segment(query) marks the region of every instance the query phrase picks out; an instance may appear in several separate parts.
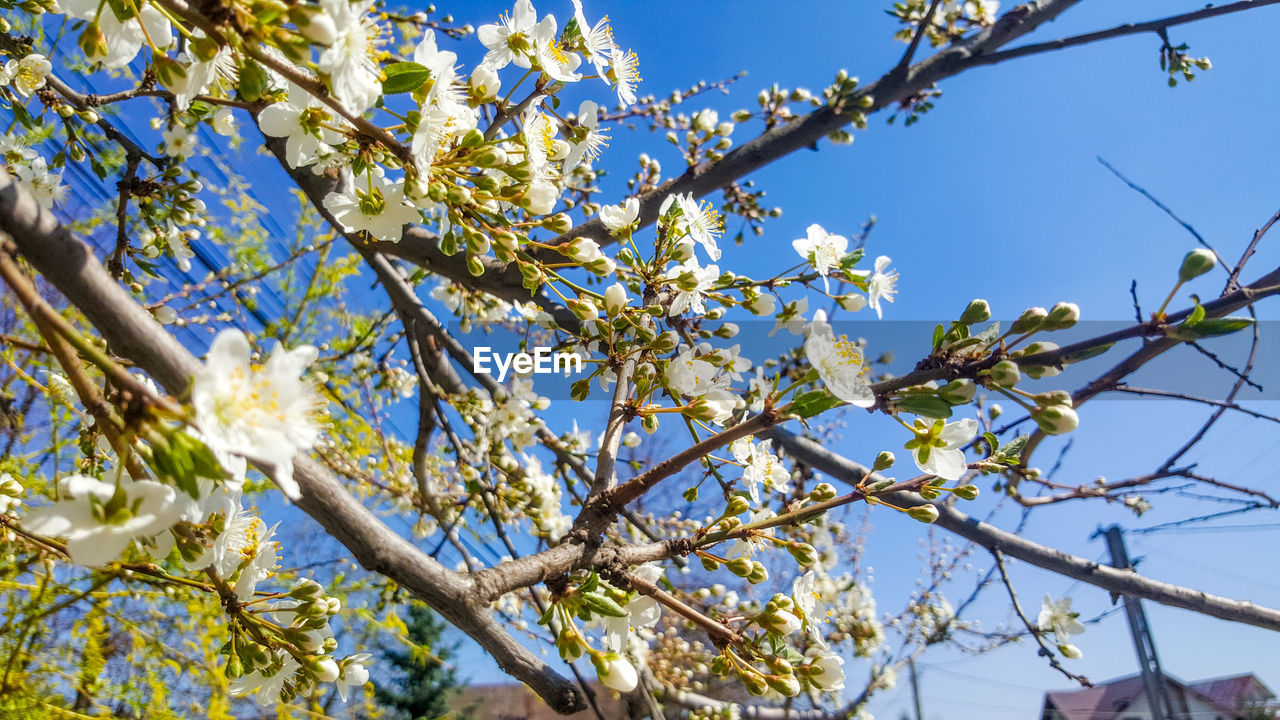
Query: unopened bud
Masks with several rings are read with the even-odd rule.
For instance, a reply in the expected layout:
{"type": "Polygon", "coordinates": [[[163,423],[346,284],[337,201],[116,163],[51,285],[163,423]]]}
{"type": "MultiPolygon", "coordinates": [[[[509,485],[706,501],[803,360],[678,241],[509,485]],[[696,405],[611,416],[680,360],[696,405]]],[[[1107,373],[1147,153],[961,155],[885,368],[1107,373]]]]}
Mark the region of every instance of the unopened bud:
{"type": "Polygon", "coordinates": [[[800,691],[800,684],[798,679],[793,675],[768,675],[766,681],[769,687],[784,696],[789,697],[794,697],[798,695],[800,691]]]}
{"type": "Polygon", "coordinates": [[[749,576],[753,569],[753,562],[749,558],[739,557],[729,561],[725,566],[735,575],[741,577],[745,577],[749,576]]]}
{"type": "Polygon", "coordinates": [[[896,460],[894,453],[887,451],[882,451],[877,457],[872,468],[872,472],[879,472],[890,468],[895,464],[896,460]]]}
{"type": "Polygon", "coordinates": [[[988,371],[991,381],[996,385],[1003,387],[1012,387],[1017,385],[1021,378],[1021,373],[1017,364],[1009,360],[1005,360],[996,364],[988,371]]]}
{"type": "Polygon", "coordinates": [[[1010,327],[1010,332],[1014,334],[1023,334],[1035,331],[1040,329],[1044,321],[1048,316],[1048,311],[1042,307],[1033,307],[1026,310],[1010,327]]]}
{"type": "Polygon", "coordinates": [[[1048,434],[1055,435],[1068,433],[1076,429],[1079,423],[1078,415],[1072,408],[1062,405],[1052,405],[1047,407],[1037,407],[1032,410],[1031,415],[1041,430],[1048,434]]]}
{"type": "Polygon", "coordinates": [[[1062,330],[1072,327],[1079,321],[1080,315],[1079,307],[1074,303],[1060,302],[1051,309],[1041,328],[1046,331],[1062,330]]]}
{"type": "Polygon", "coordinates": [[[1213,268],[1216,262],[1216,257],[1212,251],[1204,248],[1198,248],[1187,253],[1182,262],[1179,272],[1179,281],[1187,282],[1208,272],[1213,268]]]}
{"type": "Polygon", "coordinates": [[[971,484],[969,484],[952,489],[954,494],[962,499],[971,501],[977,498],[980,492],[978,486],[971,484]]]}
{"type": "Polygon", "coordinates": [[[949,404],[956,405],[961,405],[972,401],[976,393],[977,386],[973,381],[966,378],[961,378],[952,381],[938,391],[938,396],[949,404]]]}
{"type": "Polygon", "coordinates": [[[820,502],[832,499],[837,496],[837,491],[835,487],[828,483],[821,483],[813,488],[809,494],[809,498],[816,502],[820,502]]]}
{"type": "Polygon", "coordinates": [[[968,326],[977,323],[984,322],[991,317],[990,307],[988,303],[985,299],[974,299],[966,308],[958,321],[968,326]]]}
{"type": "Polygon", "coordinates": [[[932,504],[926,504],[915,506],[907,510],[907,514],[914,519],[923,523],[930,524],[934,522],[938,519],[939,513],[938,509],[932,504]]]}

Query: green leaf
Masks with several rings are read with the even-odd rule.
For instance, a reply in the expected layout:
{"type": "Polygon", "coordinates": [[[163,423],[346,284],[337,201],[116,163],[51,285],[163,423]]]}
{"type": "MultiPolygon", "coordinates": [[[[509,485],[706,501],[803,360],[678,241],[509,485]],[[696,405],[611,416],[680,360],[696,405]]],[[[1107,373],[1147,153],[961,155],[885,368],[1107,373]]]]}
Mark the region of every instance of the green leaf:
{"type": "Polygon", "coordinates": [[[384,67],[386,77],[382,85],[384,95],[389,95],[414,91],[425,83],[430,77],[430,71],[425,67],[415,62],[396,62],[384,67]]]}
{"type": "Polygon", "coordinates": [[[998,439],[992,432],[985,432],[982,437],[987,444],[989,449],[989,455],[994,455],[998,452],[998,448],[1000,447],[998,439]]]}
{"type": "Polygon", "coordinates": [[[952,408],[950,404],[935,395],[909,395],[896,400],[895,404],[898,410],[934,419],[945,419],[952,416],[952,408]]]}
{"type": "Polygon", "coordinates": [[[811,417],[840,405],[843,402],[824,390],[815,390],[803,394],[795,398],[791,405],[790,411],[801,418],[811,417]]]}
{"type": "Polygon", "coordinates": [[[1186,318],[1182,324],[1185,326],[1193,326],[1201,322],[1205,317],[1205,312],[1204,307],[1197,302],[1194,309],[1190,315],[1186,318]]]}
{"type": "Polygon", "coordinates": [[[555,605],[549,605],[540,617],[538,621],[538,625],[548,625],[554,616],[555,605]]]}
{"type": "Polygon", "coordinates": [[[1074,353],[1062,356],[1062,363],[1067,364],[1074,363],[1089,359],[1103,354],[1112,348],[1114,343],[1087,349],[1074,353]]]}
{"type": "Polygon", "coordinates": [[[861,260],[864,255],[864,251],[861,249],[857,249],[844,256],[841,260],[840,267],[844,269],[848,269],[853,267],[861,260]]]}
{"type": "Polygon", "coordinates": [[[1165,329],[1165,333],[1168,337],[1179,340],[1190,341],[1233,333],[1252,325],[1253,320],[1249,318],[1229,317],[1206,319],[1189,326],[1185,324],[1165,329]]]}
{"type": "Polygon", "coordinates": [[[935,352],[940,349],[945,337],[945,330],[943,324],[938,324],[935,328],[932,341],[932,347],[935,352]]]}
{"type": "Polygon", "coordinates": [[[1030,439],[1030,434],[1022,434],[1000,447],[996,454],[998,456],[996,459],[1007,464],[1014,465],[1020,462],[1020,455],[1030,439]]]}
{"type": "Polygon", "coordinates": [[[626,617],[628,614],[624,608],[612,599],[598,592],[582,592],[581,596],[584,606],[597,614],[615,617],[626,617]]]}
{"type": "Polygon", "coordinates": [[[974,337],[986,343],[990,343],[996,340],[1000,335],[1001,326],[999,321],[992,322],[992,324],[974,337]]]}

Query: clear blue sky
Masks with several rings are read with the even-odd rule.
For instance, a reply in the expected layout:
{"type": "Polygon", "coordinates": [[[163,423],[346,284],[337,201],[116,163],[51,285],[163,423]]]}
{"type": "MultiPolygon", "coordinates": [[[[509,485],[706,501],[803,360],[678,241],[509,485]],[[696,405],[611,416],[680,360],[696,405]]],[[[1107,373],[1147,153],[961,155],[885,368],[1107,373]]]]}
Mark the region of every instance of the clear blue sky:
{"type": "MultiPolygon", "coordinates": [[[[1280,203],[1280,137],[1273,128],[1280,102],[1269,88],[1280,63],[1271,49],[1280,8],[1263,9],[1174,29],[1173,39],[1212,59],[1215,69],[1171,90],[1157,65],[1159,41],[1154,35],[1136,36],[971,71],[945,82],[936,109],[910,129],[875,116],[853,146],[799,152],[752,176],[784,214],[744,248],[727,250],[721,265],[767,275],[778,262],[792,263],[790,243],[811,221],[850,235],[872,213],[880,218],[867,252],[890,254],[901,273],[900,293],[885,320],[940,320],[952,317],[973,297],[985,297],[1004,318],[1030,305],[1076,300],[1088,320],[1125,321],[1132,317],[1128,286],[1135,279],[1148,312],[1162,300],[1181,255],[1193,245],[1192,237],[1104,169],[1095,159],[1099,154],[1171,206],[1232,261],[1280,203]]],[[[776,2],[586,3],[588,19],[607,11],[619,42],[638,51],[644,92],[660,93],[748,71],[729,96],[709,95],[688,102],[682,110],[755,108],[755,92],[774,83],[820,90],[841,67],[869,81],[891,67],[903,51],[882,3],[812,2],[779,11],[776,2]]],[[[1130,553],[1151,577],[1280,607],[1280,581],[1271,547],[1280,536],[1274,513],[1259,512],[1221,523],[1271,524],[1262,530],[1131,535],[1130,553]]],[[[921,666],[925,717],[942,720],[1037,716],[1043,691],[1070,686],[1024,644],[976,658],[951,650],[926,653],[921,666]]],[[[1202,407],[1132,400],[1096,402],[1082,410],[1082,425],[1055,480],[1083,484],[1102,474],[1113,480],[1153,470],[1208,414],[1202,407]]],[[[1276,634],[1146,603],[1165,671],[1185,680],[1252,671],[1280,691],[1276,634]]],[[[1105,560],[1103,544],[1088,537],[1100,525],[1143,527],[1219,509],[1164,495],[1144,518],[1096,504],[1063,505],[1039,511],[1025,535],[1087,558],[1105,560]]],[[[1229,415],[1187,459],[1223,479],[1274,490],[1279,443],[1275,429],[1229,415]]],[[[881,516],[869,543],[880,610],[897,612],[912,589],[918,566],[920,526],[881,516]]],[[[1034,41],[1202,8],[1203,2],[1086,2],[1031,37],[1034,41]]],[[[1085,656],[1070,667],[1098,681],[1137,672],[1123,613],[1113,613],[1078,639],[1085,656]]],[[[1030,567],[1014,566],[1014,578],[1029,613],[1036,612],[1043,593],[1070,594],[1087,618],[1109,609],[1107,593],[1030,567]]],[[[614,132],[615,192],[636,152],[649,151],[674,175],[681,165],[658,134],[614,132]]],[[[861,458],[903,443],[889,423],[850,416],[845,450],[861,458]]],[[[877,717],[896,719],[911,706],[906,678],[871,705],[877,717]]],[[[1003,588],[989,589],[976,614],[988,630],[1005,621],[1003,588]]],[[[456,15],[479,25],[509,6],[479,1],[456,15]]],[[[1276,242],[1261,247],[1246,280],[1280,263],[1276,242]]],[[[1203,365],[1182,353],[1153,376],[1164,380],[1203,365]]],[[[1214,297],[1224,278],[1210,275],[1191,290],[1214,297]]],[[[973,577],[960,575],[948,595],[958,601],[972,588],[973,577]]],[[[1060,445],[1047,444],[1037,460],[1049,467],[1060,445]]],[[[1013,528],[1018,513],[1006,509],[994,522],[1013,528]]],[[[568,18],[568,2],[536,7],[568,18]]],[[[995,502],[988,493],[971,508],[985,513],[995,502]]],[[[759,126],[739,128],[734,140],[746,141],[759,126]]],[[[496,669],[472,675],[477,682],[497,680],[496,669]]],[[[866,665],[848,665],[853,687],[866,665]]],[[[981,554],[974,559],[975,575],[990,565],[981,554]]],[[[1275,413],[1277,403],[1268,400],[1258,408],[1275,413]]],[[[1278,317],[1264,304],[1262,318],[1278,317]]]]}

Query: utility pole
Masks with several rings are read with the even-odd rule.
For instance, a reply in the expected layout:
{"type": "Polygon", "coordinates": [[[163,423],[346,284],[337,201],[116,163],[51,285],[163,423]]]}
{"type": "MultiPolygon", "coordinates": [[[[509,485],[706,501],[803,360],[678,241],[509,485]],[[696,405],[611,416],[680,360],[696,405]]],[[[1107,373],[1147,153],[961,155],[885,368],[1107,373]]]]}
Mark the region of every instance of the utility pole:
{"type": "Polygon", "coordinates": [[[922,706],[917,673],[913,657],[908,662],[913,695],[915,715],[915,720],[923,720],[922,706]]]}
{"type": "MultiPolygon", "coordinates": [[[[1179,715],[1175,715],[1173,706],[1158,658],[1154,642],[1140,599],[1129,595],[1123,595],[1123,602],[1140,668],[1142,681],[1153,720],[1179,720],[1179,715]]],[[[1100,533],[1105,536],[1113,566],[1119,569],[1132,569],[1125,544],[1122,529],[1116,524],[1100,533]]]]}

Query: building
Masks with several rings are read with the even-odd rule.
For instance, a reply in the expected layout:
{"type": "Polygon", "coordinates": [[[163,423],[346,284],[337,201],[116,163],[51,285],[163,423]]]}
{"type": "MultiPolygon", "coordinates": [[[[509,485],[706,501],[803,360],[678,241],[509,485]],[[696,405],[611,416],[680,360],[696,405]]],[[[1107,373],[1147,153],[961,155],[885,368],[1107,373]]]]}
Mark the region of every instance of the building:
{"type": "MultiPolygon", "coordinates": [[[[459,695],[451,701],[451,706],[456,709],[472,708],[472,720],[597,720],[596,714],[589,709],[569,716],[559,715],[522,683],[504,683],[502,684],[472,685],[465,687],[459,695]]],[[[611,720],[640,716],[627,708],[625,701],[615,692],[594,682],[589,684],[594,691],[602,714],[611,720]]]]}
{"type": "MultiPolygon", "coordinates": [[[[1276,695],[1253,674],[1185,683],[1165,676],[1166,685],[1179,720],[1252,720],[1268,717],[1258,711],[1275,701],[1276,695]]],[[[1140,674],[1076,690],[1046,693],[1040,720],[1153,720],[1140,674]]]]}

